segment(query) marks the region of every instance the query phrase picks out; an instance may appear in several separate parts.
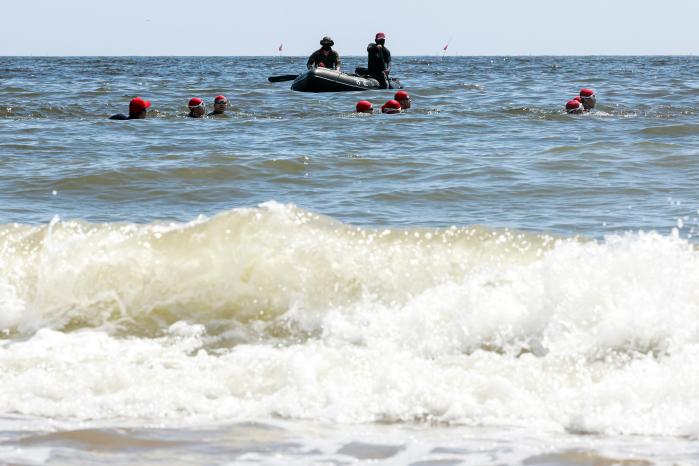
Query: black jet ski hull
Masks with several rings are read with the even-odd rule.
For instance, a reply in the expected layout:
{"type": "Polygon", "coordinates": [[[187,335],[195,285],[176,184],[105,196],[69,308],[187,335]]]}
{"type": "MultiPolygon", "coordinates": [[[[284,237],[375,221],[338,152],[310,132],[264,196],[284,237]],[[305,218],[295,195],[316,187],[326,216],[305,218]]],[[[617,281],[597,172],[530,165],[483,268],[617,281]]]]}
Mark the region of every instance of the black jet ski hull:
{"type": "MultiPolygon", "coordinates": [[[[355,75],[343,73],[333,70],[318,68],[308,71],[298,76],[292,84],[291,89],[295,91],[304,92],[335,92],[360,91],[374,89],[380,89],[380,84],[376,79],[355,75]]],[[[390,89],[402,89],[402,86],[398,80],[390,78],[390,89]]]]}

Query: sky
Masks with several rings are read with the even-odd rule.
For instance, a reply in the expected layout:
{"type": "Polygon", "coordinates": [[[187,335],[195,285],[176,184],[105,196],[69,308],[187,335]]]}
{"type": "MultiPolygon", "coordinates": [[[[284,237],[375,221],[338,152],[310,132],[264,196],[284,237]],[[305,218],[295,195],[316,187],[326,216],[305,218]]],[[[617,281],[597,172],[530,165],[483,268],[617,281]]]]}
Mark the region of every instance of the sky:
{"type": "Polygon", "coordinates": [[[437,55],[449,41],[448,55],[689,55],[699,53],[696,23],[699,13],[699,0],[415,0],[383,1],[255,0],[0,0],[2,4],[3,28],[0,55],[209,55],[224,56],[247,55],[275,55],[281,43],[284,55],[307,55],[317,48],[322,35],[332,35],[340,55],[362,55],[377,31],[387,33],[387,45],[394,55],[437,55]]]}

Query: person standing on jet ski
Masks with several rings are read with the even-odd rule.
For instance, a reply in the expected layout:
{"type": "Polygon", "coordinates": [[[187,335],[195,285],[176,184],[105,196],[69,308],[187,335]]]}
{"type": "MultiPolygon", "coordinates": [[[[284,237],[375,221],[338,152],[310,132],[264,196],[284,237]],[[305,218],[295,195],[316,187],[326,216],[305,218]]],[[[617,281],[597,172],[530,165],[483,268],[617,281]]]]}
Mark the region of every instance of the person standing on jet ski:
{"type": "Polygon", "coordinates": [[[367,48],[368,56],[368,73],[374,78],[378,80],[382,89],[388,88],[388,78],[391,68],[391,53],[385,46],[385,35],[382,31],[376,34],[374,43],[370,43],[367,48]]]}
{"type": "Polygon", "coordinates": [[[321,48],[313,53],[309,58],[307,64],[307,68],[310,70],[318,67],[330,69],[334,69],[340,72],[340,66],[341,64],[339,55],[336,51],[332,49],[334,42],[331,37],[325,35],[320,42],[321,48]]]}

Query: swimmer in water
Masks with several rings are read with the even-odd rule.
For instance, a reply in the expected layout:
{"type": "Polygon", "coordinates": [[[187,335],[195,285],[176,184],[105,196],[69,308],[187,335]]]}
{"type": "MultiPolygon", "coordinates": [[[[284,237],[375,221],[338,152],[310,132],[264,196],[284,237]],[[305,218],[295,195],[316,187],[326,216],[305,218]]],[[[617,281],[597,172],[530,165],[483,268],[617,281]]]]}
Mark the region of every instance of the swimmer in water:
{"type": "Polygon", "coordinates": [[[363,100],[359,101],[356,105],[356,112],[359,113],[363,113],[372,114],[374,111],[373,106],[370,101],[363,100]]]}
{"type": "Polygon", "coordinates": [[[147,109],[151,106],[151,102],[145,100],[140,97],[136,97],[131,100],[129,104],[129,114],[128,116],[121,114],[112,115],[109,119],[112,120],[121,120],[142,119],[146,119],[147,109]]]}
{"type": "Polygon", "coordinates": [[[397,114],[401,112],[401,107],[400,103],[396,100],[389,100],[383,105],[381,109],[382,113],[389,114],[397,114]]]}
{"type": "Polygon", "coordinates": [[[214,110],[206,116],[213,116],[213,117],[217,116],[224,115],[228,104],[228,99],[224,95],[220,95],[215,97],[214,102],[214,110]]]}
{"type": "Polygon", "coordinates": [[[204,102],[201,98],[196,97],[190,99],[188,103],[188,107],[190,112],[187,116],[191,118],[202,118],[206,115],[206,110],[204,102]]]}
{"type": "Polygon", "coordinates": [[[571,114],[581,114],[585,112],[584,106],[583,105],[579,100],[573,99],[566,103],[565,110],[566,108],[566,113],[571,114]]]}
{"type": "Polygon", "coordinates": [[[586,112],[591,110],[591,109],[595,108],[596,102],[596,95],[594,90],[585,88],[580,90],[579,94],[579,98],[586,112]]]}
{"type": "Polygon", "coordinates": [[[411,108],[411,99],[409,95],[406,91],[401,90],[396,93],[394,97],[395,100],[398,101],[403,111],[408,109],[411,108]]]}

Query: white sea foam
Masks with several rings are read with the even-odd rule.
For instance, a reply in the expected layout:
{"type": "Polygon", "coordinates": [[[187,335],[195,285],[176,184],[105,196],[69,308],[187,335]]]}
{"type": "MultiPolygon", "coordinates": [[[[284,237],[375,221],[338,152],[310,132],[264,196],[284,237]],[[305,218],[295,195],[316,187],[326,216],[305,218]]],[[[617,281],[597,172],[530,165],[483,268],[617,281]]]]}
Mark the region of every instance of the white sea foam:
{"type": "Polygon", "coordinates": [[[60,221],[46,228],[5,226],[1,239],[0,309],[7,338],[0,343],[0,405],[5,413],[58,419],[137,421],[164,423],[228,421],[273,417],[341,422],[408,421],[422,420],[467,425],[519,425],[557,431],[698,436],[699,388],[699,257],[693,246],[677,237],[646,233],[610,237],[600,242],[474,229],[387,231],[358,229],[287,206],[270,204],[181,225],[93,225],[60,221]]]}

